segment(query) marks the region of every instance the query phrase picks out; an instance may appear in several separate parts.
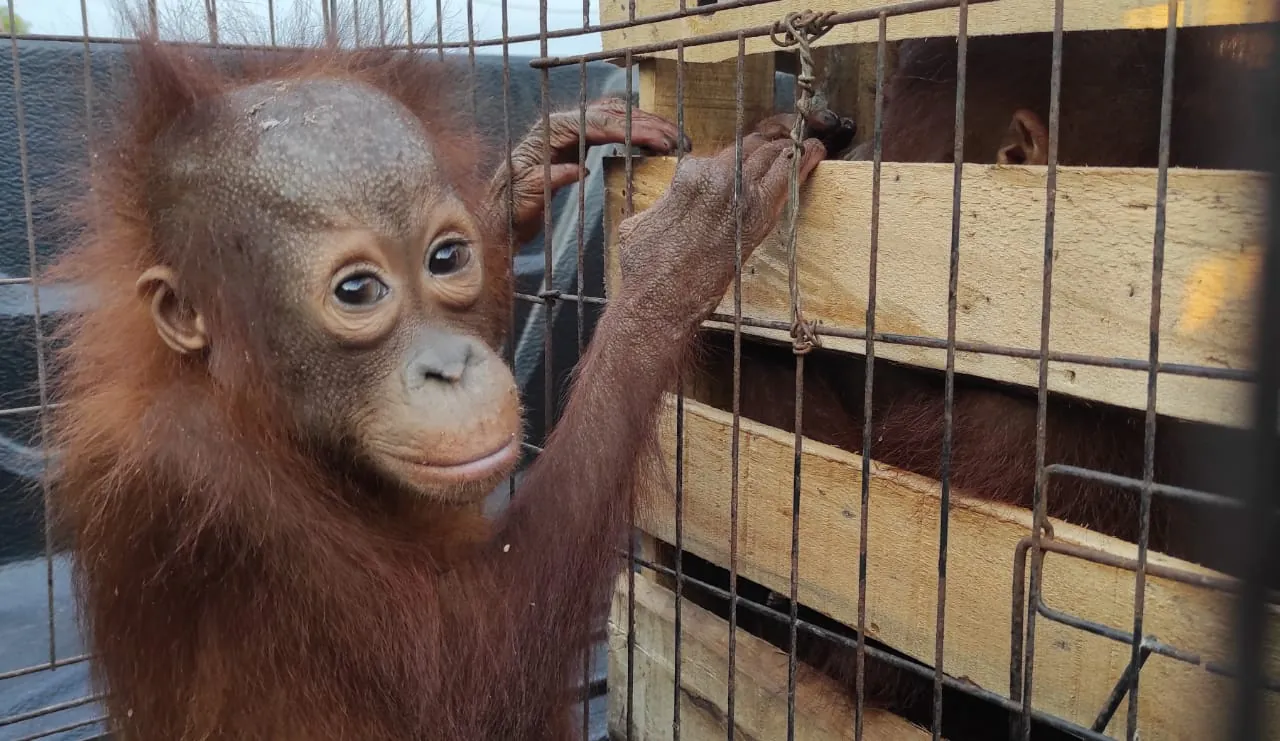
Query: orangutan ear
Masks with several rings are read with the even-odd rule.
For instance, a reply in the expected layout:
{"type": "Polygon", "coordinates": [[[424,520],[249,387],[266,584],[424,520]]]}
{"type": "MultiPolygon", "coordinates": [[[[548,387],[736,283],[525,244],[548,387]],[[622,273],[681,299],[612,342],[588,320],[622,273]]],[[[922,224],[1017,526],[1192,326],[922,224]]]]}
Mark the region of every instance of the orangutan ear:
{"type": "Polygon", "coordinates": [[[165,266],[155,266],[142,273],[135,285],[139,297],[150,302],[152,318],[159,336],[173,350],[181,354],[195,353],[207,347],[208,337],[202,314],[180,295],[175,273],[165,266]]]}
{"type": "Polygon", "coordinates": [[[1014,114],[997,155],[997,163],[1001,165],[1047,165],[1048,153],[1048,136],[1047,129],[1036,114],[1026,109],[1018,109],[1014,114]]]}

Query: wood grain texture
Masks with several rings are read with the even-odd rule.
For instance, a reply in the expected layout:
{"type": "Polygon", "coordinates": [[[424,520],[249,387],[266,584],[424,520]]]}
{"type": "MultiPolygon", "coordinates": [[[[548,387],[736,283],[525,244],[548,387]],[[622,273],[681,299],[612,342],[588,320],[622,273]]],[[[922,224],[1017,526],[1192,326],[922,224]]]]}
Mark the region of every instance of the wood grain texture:
{"type": "MultiPolygon", "coordinates": [[[[1008,697],[1013,563],[1016,544],[1032,531],[1030,511],[984,501],[953,490],[950,521],[944,665],[946,672],[1008,697]]],[[[867,634],[926,663],[934,663],[940,487],[935,481],[873,462],[868,517],[867,634]]],[[[848,625],[856,626],[861,477],[861,457],[805,438],[801,466],[798,597],[802,603],[848,625]]],[[[738,573],[784,595],[789,593],[792,516],[793,436],[742,418],[739,468],[738,573]]],[[[732,414],[685,399],[683,541],[686,551],[727,568],[731,533],[730,517],[732,414]]],[[[1041,618],[1037,623],[1034,706],[1088,727],[1129,661],[1129,646],[1041,618]]],[[[1141,675],[1140,728],[1144,740],[1198,741],[1209,738],[1230,709],[1231,682],[1194,665],[1152,655],[1141,675]]],[[[1229,596],[1148,575],[1145,631],[1168,644],[1210,660],[1226,660],[1233,622],[1229,596]]],[[[1125,631],[1132,629],[1133,572],[1056,554],[1046,555],[1042,593],[1048,606],[1125,631]]],[[[675,397],[670,397],[660,426],[666,481],[644,492],[636,526],[669,543],[674,542],[675,397]]],[[[1133,545],[1055,520],[1056,538],[1128,558],[1137,557],[1133,545]]],[[[1153,552],[1148,561],[1207,575],[1212,571],[1153,552]]],[[[1280,648],[1273,645],[1263,663],[1271,676],[1280,676],[1280,648]]],[[[1126,709],[1122,705],[1107,733],[1123,738],[1126,709]]],[[[1266,698],[1273,723],[1280,722],[1280,697],[1266,698]]],[[[1280,628],[1280,616],[1272,614],[1273,630],[1280,628]]]]}
{"type": "MultiPolygon", "coordinates": [[[[736,136],[737,107],[736,90],[738,71],[737,60],[708,64],[685,64],[682,72],[683,80],[682,96],[677,85],[677,64],[675,60],[655,59],[641,61],[640,66],[639,102],[642,109],[665,117],[672,122],[678,122],[678,101],[682,99],[684,129],[693,141],[695,154],[710,154],[734,143],[736,136]]],[[[774,104],[774,55],[756,55],[743,59],[743,121],[747,127],[773,113],[774,104]]]]}
{"type": "MultiPolygon", "coordinates": [[[[1147,169],[1059,167],[1049,350],[1145,362],[1148,357],[1156,171],[1147,169]]],[[[1160,329],[1160,362],[1245,370],[1251,367],[1255,292],[1260,266],[1266,177],[1256,173],[1174,169],[1169,175],[1160,329]]],[[[961,342],[982,342],[1036,352],[1040,346],[1046,168],[966,165],[962,184],[956,338],[961,342]]],[[[878,255],[877,332],[946,339],[953,175],[952,165],[884,163],[883,167],[878,255]]],[[[864,162],[823,162],[803,189],[797,253],[802,306],[807,317],[828,326],[864,330],[869,286],[872,166],[864,162]]],[[[1249,417],[1249,383],[1162,374],[1158,380],[1158,412],[1196,421],[1245,426],[1249,417]]],[[[1146,372],[1053,361],[1049,375],[1050,391],[1137,409],[1146,408],[1146,372]]],[[[775,234],[743,265],[742,316],[789,324],[790,318],[786,249],[775,234]]],[[[1037,360],[959,351],[956,372],[1034,387],[1038,381],[1037,360]]],[[[655,158],[635,163],[632,190],[636,212],[649,206],[671,182],[674,158],[655,158]]],[[[945,368],[945,349],[878,342],[876,356],[935,369],[945,368]]],[[[606,232],[613,240],[626,184],[619,162],[608,162],[606,232]]],[[[846,352],[864,353],[863,341],[823,336],[823,347],[846,352]]],[[[746,333],[790,341],[786,331],[743,327],[746,333]]],[[[717,310],[732,315],[732,288],[717,310]]]]}
{"type": "MultiPolygon", "coordinates": [[[[676,597],[673,592],[646,579],[636,579],[635,600],[634,720],[631,737],[639,741],[666,741],[673,738],[676,597]]],[[[681,661],[680,738],[686,741],[716,741],[727,737],[728,622],[684,599],[681,605],[681,661]]],[[[740,629],[736,631],[734,737],[756,741],[782,741],[786,738],[788,660],[785,652],[740,629]]],[[[838,687],[824,676],[802,674],[797,677],[795,728],[796,741],[843,741],[851,737],[853,709],[838,687]]],[[[627,648],[627,584],[624,577],[617,582],[609,627],[608,727],[614,738],[626,738],[627,648]]],[[[930,734],[905,720],[884,710],[868,710],[864,717],[864,737],[878,741],[924,741],[930,734]]]]}
{"type": "MultiPolygon", "coordinates": [[[[791,13],[809,9],[822,10],[799,0],[782,1],[602,32],[602,49],[617,50],[636,45],[690,39],[699,35],[769,25],[791,13]]],[[[1168,3],[1157,0],[1072,0],[1068,5],[1064,16],[1064,31],[1166,28],[1168,3]]],[[[1043,0],[1001,0],[969,8],[968,32],[971,36],[1053,31],[1054,3],[1043,0]]],[[[1178,0],[1178,26],[1207,26],[1270,22],[1280,19],[1276,6],[1269,0],[1178,0]]],[[[958,28],[958,11],[953,8],[888,18],[887,40],[955,35],[958,28]]],[[[838,26],[813,44],[819,46],[876,41],[878,33],[876,20],[838,26]]],[[[693,62],[711,62],[734,58],[737,53],[737,41],[685,47],[685,60],[693,62]]],[[[601,23],[626,22],[630,0],[601,0],[601,23]]],[[[635,19],[675,10],[679,5],[671,0],[635,0],[635,19]]],[[[758,54],[778,50],[768,36],[746,39],[747,54],[758,54]]],[[[879,0],[848,0],[837,7],[841,12],[879,8],[890,4],[879,0]]],[[[675,58],[675,50],[655,53],[656,57],[675,58]]]]}

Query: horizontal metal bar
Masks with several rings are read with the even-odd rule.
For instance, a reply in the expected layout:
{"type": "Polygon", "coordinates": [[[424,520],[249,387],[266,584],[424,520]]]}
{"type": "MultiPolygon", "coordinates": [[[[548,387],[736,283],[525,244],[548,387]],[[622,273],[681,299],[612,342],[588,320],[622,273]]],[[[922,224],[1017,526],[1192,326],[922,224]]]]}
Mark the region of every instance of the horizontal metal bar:
{"type": "MultiPolygon", "coordinates": [[[[1160,374],[1250,383],[1255,380],[1254,372],[1237,369],[1219,368],[1189,364],[1159,362],[1156,369],[1160,374]]],[[[1048,354],[1048,361],[1097,367],[1144,372],[1149,369],[1149,361],[1134,358],[1112,357],[1055,351],[1048,354]]],[[[1035,349],[989,343],[957,340],[955,344],[957,352],[1038,360],[1041,352],[1035,349]]],[[[947,339],[920,335],[876,332],[872,334],[873,342],[945,350],[947,346],[947,339]]],[[[869,338],[866,330],[816,324],[812,327],[815,335],[865,341],[869,338]]],[[[790,332],[791,326],[789,322],[742,316],[741,326],[790,332]]],[[[1216,495],[1171,487],[1166,490],[1166,494],[1176,497],[1190,496],[1206,503],[1216,495]]],[[[555,301],[578,301],[598,305],[607,305],[607,298],[559,294],[555,301]]],[[[730,323],[735,321],[735,316],[713,311],[707,321],[730,323]]],[[[546,303],[544,299],[534,295],[517,293],[516,298],[532,303],[546,303]]]]}
{"type": "MultiPolygon", "coordinates": [[[[1140,492],[1145,484],[1139,479],[1066,464],[1048,464],[1044,469],[1047,475],[1055,474],[1094,481],[1130,491],[1140,492]]],[[[1165,484],[1153,483],[1151,489],[1153,493],[1169,498],[1227,508],[1243,508],[1243,502],[1233,498],[1187,488],[1165,484]]]]}
{"type": "MultiPolygon", "coordinates": [[[[1133,644],[1133,637],[1131,633],[1051,607],[1041,599],[1037,604],[1037,613],[1051,620],[1097,636],[1128,645],[1133,644]]],[[[1198,654],[1186,651],[1162,642],[1152,636],[1144,636],[1141,643],[1144,648],[1159,655],[1196,666],[1202,666],[1202,659],[1198,654]]]]}
{"type": "MultiPolygon", "coordinates": [[[[546,39],[569,38],[597,33],[621,30],[690,17],[696,17],[734,9],[776,3],[781,0],[728,0],[709,5],[689,7],[685,9],[653,14],[635,19],[549,30],[545,35],[546,39]]],[[[441,43],[387,44],[380,48],[405,50],[409,48],[424,49],[453,49],[460,50],[509,44],[540,41],[544,36],[540,32],[464,41],[450,41],[441,43]]],[[[113,44],[130,44],[136,40],[126,37],[26,33],[17,35],[18,40],[37,41],[113,44]]],[[[219,44],[217,48],[250,50],[269,49],[281,50],[287,48],[246,44],[219,44]]],[[[183,42],[191,45],[213,48],[213,44],[205,42],[183,42]]],[[[8,38],[10,34],[0,32],[0,38],[8,38]]],[[[976,0],[982,2],[991,0],[976,0]]]]}
{"type": "MultiPolygon", "coordinates": [[[[99,723],[104,723],[108,720],[106,716],[99,716],[97,717],[71,723],[43,731],[16,739],[16,741],[35,741],[82,728],[99,723]]],[[[95,738],[108,738],[103,735],[95,738]]]]}
{"type": "MultiPolygon", "coordinates": [[[[547,32],[546,38],[562,38],[601,32],[620,30],[689,17],[695,17],[735,9],[778,2],[781,0],[728,0],[707,5],[654,14],[629,20],[552,30],[547,32]]],[[[466,42],[446,42],[441,46],[447,49],[502,45],[504,39],[497,38],[466,42]]],[[[543,36],[539,33],[509,36],[504,40],[508,43],[516,43],[541,40],[543,36]]],[[[429,48],[437,48],[433,43],[429,48]]]]}
{"type": "Polygon", "coordinates": [[[38,413],[43,410],[48,411],[56,409],[62,406],[62,403],[50,403],[43,407],[36,405],[0,409],[0,417],[14,416],[38,413]]]}
{"type": "MultiPolygon", "coordinates": [[[[1169,375],[1200,377],[1210,379],[1252,382],[1255,376],[1251,371],[1162,362],[1157,365],[1158,372],[1169,375]]],[[[1049,352],[1049,361],[1147,372],[1150,363],[1145,360],[1059,352],[1049,352]]],[[[955,346],[957,351],[1038,360],[1041,352],[1035,349],[957,340],[955,346]]],[[[875,342],[946,350],[947,340],[933,337],[876,332],[873,337],[875,342]]],[[[867,340],[866,330],[831,327],[818,324],[812,328],[816,335],[858,340],[867,340]]],[[[742,317],[742,326],[791,332],[790,322],[742,317]]],[[[731,324],[736,319],[731,315],[713,313],[709,319],[731,324]]]]}
{"type": "MultiPolygon", "coordinates": [[[[1129,646],[1134,642],[1132,633],[1117,629],[1049,606],[1041,599],[1037,605],[1037,612],[1050,620],[1129,646]]],[[[1236,678],[1236,672],[1223,664],[1215,662],[1207,662],[1197,653],[1186,651],[1162,642],[1152,636],[1145,636],[1140,643],[1145,649],[1162,656],[1203,668],[1210,673],[1230,678],[1236,678]]],[[[1280,694],[1280,682],[1270,679],[1264,678],[1263,687],[1269,691],[1280,694]]]]}
{"type": "MultiPolygon", "coordinates": [[[[1104,565],[1131,571],[1137,570],[1137,560],[1114,554],[1091,547],[1065,542],[1050,537],[1041,539],[1040,548],[1044,551],[1057,553],[1104,565]]],[[[1161,564],[1148,563],[1145,570],[1149,574],[1192,586],[1214,590],[1229,594],[1235,593],[1239,587],[1239,582],[1233,578],[1208,574],[1195,573],[1161,564]]],[[[1032,536],[1025,536],[1015,548],[1019,550],[1029,548],[1032,541],[1032,536]]],[[[1277,595],[1272,594],[1273,602],[1277,595]]]]}
{"type": "Polygon", "coordinates": [[[30,675],[44,671],[48,671],[72,665],[86,661],[90,659],[90,654],[82,654],[66,659],[62,659],[55,662],[45,662],[41,664],[8,671],[0,674],[0,681],[12,679],[30,675]]]}
{"type": "MultiPolygon", "coordinates": [[[[581,296],[574,294],[555,294],[554,301],[578,302],[586,304],[607,305],[607,299],[599,297],[587,296],[581,296]]],[[[546,304],[550,302],[542,296],[515,292],[514,297],[519,300],[534,304],[546,304]]]]}
{"type": "MultiPolygon", "coordinates": [[[[613,59],[627,55],[640,55],[691,47],[733,41],[739,38],[753,38],[768,35],[775,30],[774,23],[734,30],[729,30],[696,36],[683,40],[650,43],[577,55],[559,57],[555,56],[538,57],[529,63],[533,68],[546,68],[613,59]]],[[[910,0],[904,2],[885,5],[867,9],[834,14],[827,20],[832,26],[878,19],[881,15],[891,17],[957,7],[961,0],[910,0]]],[[[967,0],[970,6],[995,1],[991,0],[967,0]]],[[[718,3],[706,7],[719,11],[723,6],[718,3]]]]}
{"type": "Polygon", "coordinates": [[[95,694],[71,701],[50,705],[27,712],[0,718],[0,728],[13,725],[66,710],[90,704],[101,699],[101,695],[95,694]]]}

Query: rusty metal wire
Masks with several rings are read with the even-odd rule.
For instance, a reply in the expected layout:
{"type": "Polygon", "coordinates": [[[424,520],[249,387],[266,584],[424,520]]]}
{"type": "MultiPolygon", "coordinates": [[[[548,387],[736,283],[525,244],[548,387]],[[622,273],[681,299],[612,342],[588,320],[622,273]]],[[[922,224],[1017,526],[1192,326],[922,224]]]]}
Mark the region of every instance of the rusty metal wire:
{"type": "MultiPolygon", "coordinates": [[[[826,107],[825,98],[813,89],[814,71],[811,43],[827,33],[833,26],[829,19],[835,15],[834,11],[819,13],[805,11],[788,14],[785,19],[775,24],[769,35],[774,44],[783,48],[796,46],[800,69],[796,77],[796,88],[798,95],[795,105],[796,113],[791,133],[792,142],[791,173],[788,188],[787,212],[784,217],[789,269],[788,280],[792,321],[791,332],[794,354],[807,355],[819,342],[811,323],[804,317],[798,282],[797,262],[795,256],[799,215],[799,167],[806,130],[806,116],[826,107]]],[[[797,367],[798,379],[803,377],[803,364],[797,367]]],[[[802,396],[797,399],[797,410],[802,402],[802,396]]]]}

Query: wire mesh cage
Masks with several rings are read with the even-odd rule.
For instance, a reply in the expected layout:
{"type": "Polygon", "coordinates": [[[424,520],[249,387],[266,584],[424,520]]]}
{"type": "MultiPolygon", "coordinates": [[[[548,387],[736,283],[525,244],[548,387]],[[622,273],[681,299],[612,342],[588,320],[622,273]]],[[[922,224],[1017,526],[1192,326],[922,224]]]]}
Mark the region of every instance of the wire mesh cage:
{"type": "MultiPolygon", "coordinates": [[[[302,9],[351,46],[388,44],[387,23],[403,23],[411,46],[468,58],[472,106],[504,150],[558,107],[576,108],[585,133],[588,101],[611,92],[633,107],[668,117],[692,137],[693,150],[656,158],[631,145],[592,148],[580,133],[577,160],[589,174],[549,200],[541,235],[511,249],[517,298],[507,352],[529,411],[528,461],[539,454],[597,319],[619,287],[618,224],[658,200],[682,158],[733,149],[741,197],[743,140],[763,118],[791,110],[796,151],[824,111],[851,122],[853,138],[801,185],[795,168],[778,228],[747,258],[739,237],[735,283],[700,331],[701,356],[669,394],[658,427],[662,459],[645,459],[623,571],[575,685],[582,738],[671,739],[1252,739],[1276,737],[1280,659],[1272,642],[1277,365],[1273,334],[1280,298],[1269,176],[1275,168],[1276,6],[1268,2],[936,0],[810,6],[791,0],[582,2],[580,22],[552,28],[552,15],[577,16],[579,6],[497,4],[501,33],[485,38],[474,1],[423,8],[408,0],[322,0],[302,9]],[[556,42],[597,38],[602,51],[552,50],[556,42]],[[446,16],[466,14],[452,34],[446,16]]],[[[49,324],[75,301],[73,288],[40,285],[39,270],[61,240],[47,224],[60,172],[43,158],[82,156],[46,131],[94,128],[98,92],[123,39],[91,29],[94,2],[79,1],[80,35],[49,33],[23,25],[24,2],[8,0],[7,190],[18,198],[0,218],[9,339],[19,378],[0,415],[10,524],[0,521],[0,618],[16,626],[0,653],[0,738],[98,738],[106,727],[88,676],[43,473],[57,451],[41,450],[49,324]]],[[[203,2],[204,44],[229,50],[216,0],[203,2]]],[[[265,46],[274,47],[282,3],[264,0],[265,46]]],[[[487,502],[498,510],[518,489],[519,473],[487,502]]]]}

